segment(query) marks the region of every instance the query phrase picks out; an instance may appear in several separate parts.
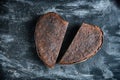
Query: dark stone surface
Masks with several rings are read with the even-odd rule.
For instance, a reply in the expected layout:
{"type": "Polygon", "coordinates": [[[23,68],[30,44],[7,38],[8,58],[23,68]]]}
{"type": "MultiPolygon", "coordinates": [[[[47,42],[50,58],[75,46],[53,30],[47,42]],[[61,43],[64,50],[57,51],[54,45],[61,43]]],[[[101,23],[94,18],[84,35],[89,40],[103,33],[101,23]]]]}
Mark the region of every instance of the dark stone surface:
{"type": "Polygon", "coordinates": [[[53,79],[64,80],[62,79],[69,80],[119,80],[120,78],[120,12],[119,1],[117,0],[1,0],[0,3],[0,78],[4,80],[36,80],[41,79],[45,80],[50,79],[55,80],[53,79]],[[71,26],[74,24],[81,24],[83,21],[92,24],[96,24],[94,25],[100,26],[104,33],[104,42],[101,50],[93,57],[85,62],[84,62],[77,64],[65,66],[61,65],[56,65],[54,69],[50,69],[44,66],[43,62],[38,58],[35,48],[34,37],[34,33],[35,25],[39,16],[48,12],[55,12],[61,15],[64,19],[68,21],[72,24],[71,26]]]}

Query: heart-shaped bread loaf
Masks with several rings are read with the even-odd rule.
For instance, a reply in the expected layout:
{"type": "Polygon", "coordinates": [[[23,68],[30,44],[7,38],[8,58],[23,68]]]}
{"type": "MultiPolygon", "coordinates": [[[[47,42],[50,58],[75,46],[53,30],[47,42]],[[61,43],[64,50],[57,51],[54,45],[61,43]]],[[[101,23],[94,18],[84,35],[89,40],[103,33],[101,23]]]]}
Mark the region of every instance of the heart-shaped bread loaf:
{"type": "Polygon", "coordinates": [[[62,19],[58,14],[51,12],[49,13],[48,13],[42,16],[37,23],[35,31],[35,40],[37,52],[42,61],[49,67],[53,67],[55,64],[60,50],[64,36],[66,32],[68,24],[68,22],[62,19]]]}
{"type": "MultiPolygon", "coordinates": [[[[67,30],[68,24],[68,22],[62,19],[58,14],[51,12],[44,14],[39,20],[37,23],[35,31],[35,40],[36,48],[38,55],[45,64],[49,67],[54,67],[55,64],[58,57],[60,53],[59,54],[62,44],[63,40],[67,30]]],[[[59,62],[61,64],[70,64],[80,62],[82,62],[86,60],[97,53],[97,52],[100,48],[103,42],[103,34],[102,30],[98,27],[97,26],[84,23],[83,23],[81,27],[79,29],[73,40],[68,48],[64,54],[59,62]]]]}

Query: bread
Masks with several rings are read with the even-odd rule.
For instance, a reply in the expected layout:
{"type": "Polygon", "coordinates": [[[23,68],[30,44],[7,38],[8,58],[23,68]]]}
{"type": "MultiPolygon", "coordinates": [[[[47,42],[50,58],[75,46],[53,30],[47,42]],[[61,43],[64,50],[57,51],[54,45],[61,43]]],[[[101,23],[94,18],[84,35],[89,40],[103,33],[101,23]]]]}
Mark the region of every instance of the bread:
{"type": "Polygon", "coordinates": [[[37,23],[35,30],[35,41],[37,52],[42,61],[49,67],[54,67],[54,66],[56,62],[56,60],[58,56],[62,43],[63,40],[67,29],[68,23],[68,22],[62,19],[58,14],[52,12],[48,12],[50,13],[45,14],[41,17],[37,23]]]}
{"type": "MultiPolygon", "coordinates": [[[[66,46],[64,45],[66,44],[62,45],[63,40],[67,30],[68,24],[68,22],[61,18],[58,14],[51,12],[44,14],[39,20],[36,25],[35,32],[35,41],[37,53],[38,55],[41,59],[47,66],[51,68],[54,67],[54,66],[59,55],[60,50],[62,46],[66,46]]],[[[59,62],[61,64],[71,64],[85,61],[86,60],[96,54],[97,52],[100,48],[103,42],[103,34],[102,30],[98,27],[94,25],[86,24],[88,23],[83,23],[81,27],[79,29],[72,42],[65,53],[62,54],[64,54],[59,62]]]]}
{"type": "Polygon", "coordinates": [[[83,23],[79,30],[78,31],[76,35],[71,44],[62,58],[59,63],[62,64],[71,64],[79,62],[82,62],[86,60],[96,54],[96,53],[100,48],[102,44],[103,40],[103,33],[101,29],[99,27],[92,25],[84,23],[83,23]]]}

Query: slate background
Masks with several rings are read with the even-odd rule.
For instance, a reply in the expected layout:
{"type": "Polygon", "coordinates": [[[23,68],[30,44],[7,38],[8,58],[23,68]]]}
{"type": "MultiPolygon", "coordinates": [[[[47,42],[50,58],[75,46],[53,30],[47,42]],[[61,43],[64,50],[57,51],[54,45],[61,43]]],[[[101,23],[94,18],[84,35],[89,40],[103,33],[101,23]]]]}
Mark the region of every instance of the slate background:
{"type": "Polygon", "coordinates": [[[0,80],[38,80],[40,79],[45,80],[49,79],[54,80],[54,79],[59,80],[120,80],[120,1],[118,0],[1,0],[0,3],[0,80]],[[64,19],[68,21],[72,24],[81,24],[82,22],[86,22],[92,24],[98,25],[104,32],[104,41],[103,45],[101,49],[95,56],[84,62],[77,64],[67,66],[59,65],[57,64],[54,69],[50,69],[44,66],[42,62],[38,57],[35,49],[34,36],[34,31],[36,22],[40,15],[41,15],[48,12],[55,12],[61,15],[64,19]]]}

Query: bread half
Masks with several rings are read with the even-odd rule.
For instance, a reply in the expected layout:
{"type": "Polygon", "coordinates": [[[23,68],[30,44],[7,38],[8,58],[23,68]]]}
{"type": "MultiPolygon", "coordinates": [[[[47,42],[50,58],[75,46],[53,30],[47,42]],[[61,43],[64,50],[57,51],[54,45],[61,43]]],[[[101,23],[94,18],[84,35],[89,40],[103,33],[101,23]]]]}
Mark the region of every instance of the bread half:
{"type": "Polygon", "coordinates": [[[79,29],[76,35],[71,44],[62,58],[59,63],[62,64],[71,64],[79,62],[82,62],[86,60],[96,54],[97,52],[100,48],[103,42],[103,34],[102,30],[98,27],[97,26],[84,23],[83,23],[81,27],[79,29]]]}
{"type": "Polygon", "coordinates": [[[55,63],[59,53],[64,37],[67,29],[68,23],[68,22],[62,19],[58,14],[52,12],[48,12],[50,13],[45,14],[41,17],[37,23],[35,31],[35,41],[37,52],[42,61],[49,67],[54,67],[55,63]]]}

